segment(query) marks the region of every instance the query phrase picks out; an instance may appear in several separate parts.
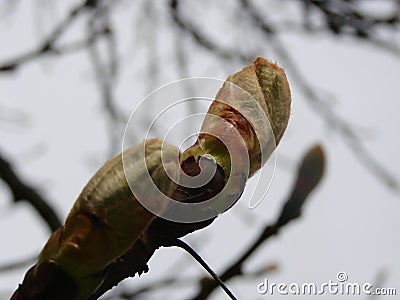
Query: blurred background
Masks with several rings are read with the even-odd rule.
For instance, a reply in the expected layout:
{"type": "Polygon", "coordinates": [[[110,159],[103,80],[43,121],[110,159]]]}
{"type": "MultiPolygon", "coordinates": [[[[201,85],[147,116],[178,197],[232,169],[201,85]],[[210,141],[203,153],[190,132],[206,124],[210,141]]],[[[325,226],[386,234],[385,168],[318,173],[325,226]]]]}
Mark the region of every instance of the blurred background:
{"type": "MultiPolygon", "coordinates": [[[[296,179],[298,166],[307,151],[320,143],[326,158],[324,177],[303,205],[301,217],[280,228],[279,234],[264,241],[244,263],[241,272],[226,282],[239,299],[271,299],[285,297],[281,295],[259,295],[257,285],[265,279],[277,283],[322,283],[336,280],[337,272],[347,272],[348,282],[371,283],[383,287],[400,289],[399,231],[400,225],[400,166],[398,134],[400,59],[400,0],[244,0],[100,1],[0,0],[0,291],[0,299],[8,299],[60,220],[64,220],[75,199],[89,179],[106,160],[121,151],[124,130],[131,113],[141,100],[156,88],[182,78],[204,76],[223,80],[260,56],[275,62],[286,70],[292,93],[292,113],[288,128],[276,152],[275,176],[266,198],[255,210],[249,210],[246,195],[230,210],[205,229],[184,237],[219,275],[237,262],[240,257],[254,242],[265,227],[275,223],[296,179]]],[[[162,247],[149,261],[149,273],[125,281],[102,298],[111,299],[228,299],[219,288],[199,297],[206,272],[182,250],[162,247]]],[[[146,128],[137,127],[129,133],[130,144],[144,140],[146,128]]],[[[184,108],[188,114],[207,111],[207,106],[191,104],[184,108]]],[[[397,296],[363,296],[359,299],[389,299],[397,296]]],[[[200,124],[191,124],[196,131],[200,124]]],[[[340,297],[326,294],[321,297],[340,297]]],[[[158,108],[149,106],[149,112],[158,108]]],[[[295,296],[301,299],[311,296],[295,296]]]]}

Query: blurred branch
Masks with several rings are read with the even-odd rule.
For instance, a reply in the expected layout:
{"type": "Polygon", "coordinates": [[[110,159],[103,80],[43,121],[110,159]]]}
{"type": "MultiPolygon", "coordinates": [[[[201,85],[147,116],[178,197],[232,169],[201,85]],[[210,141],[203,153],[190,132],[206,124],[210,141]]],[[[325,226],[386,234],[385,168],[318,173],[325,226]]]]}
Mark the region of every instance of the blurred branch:
{"type": "Polygon", "coordinates": [[[400,46],[390,42],[378,39],[373,38],[369,38],[369,42],[375,46],[387,51],[399,57],[400,57],[400,46]]]}
{"type": "MultiPolygon", "coordinates": [[[[186,276],[183,278],[177,278],[179,277],[161,279],[161,280],[142,286],[135,290],[131,291],[123,291],[118,294],[113,296],[105,297],[104,300],[120,299],[127,300],[131,300],[140,299],[141,296],[146,293],[150,293],[160,289],[169,288],[173,286],[177,286],[177,287],[185,285],[186,286],[192,284],[196,282],[200,282],[203,280],[209,280],[209,278],[198,278],[196,277],[190,278],[186,276]]],[[[266,265],[259,269],[253,272],[245,272],[242,277],[248,279],[251,278],[255,278],[277,270],[277,266],[274,264],[270,265],[266,265]]]]}
{"type": "Polygon", "coordinates": [[[147,72],[148,79],[146,80],[147,90],[149,94],[155,89],[159,87],[160,79],[159,77],[161,72],[160,67],[162,64],[159,60],[158,50],[161,50],[157,46],[157,42],[159,30],[159,22],[160,16],[157,15],[156,7],[156,3],[147,0],[144,4],[143,9],[147,20],[145,28],[145,32],[143,32],[143,44],[145,45],[147,54],[146,56],[148,69],[147,72]]]}
{"type": "Polygon", "coordinates": [[[13,108],[3,105],[0,104],[0,122],[17,127],[25,127],[29,125],[31,121],[30,119],[30,115],[24,112],[19,110],[20,109],[13,108]]]}
{"type": "Polygon", "coordinates": [[[16,9],[20,2],[19,0],[5,0],[0,3],[0,20],[2,21],[8,17],[15,12],[16,9]]]}
{"type": "MultiPolygon", "coordinates": [[[[376,32],[384,26],[393,30],[394,33],[398,32],[400,23],[400,1],[397,0],[387,1],[387,3],[392,3],[394,9],[384,17],[380,16],[373,16],[373,14],[362,11],[362,5],[361,1],[347,0],[326,0],[322,1],[308,0],[303,0],[304,12],[304,28],[310,32],[328,31],[338,36],[350,36],[355,37],[372,44],[397,56],[400,56],[400,47],[398,43],[396,44],[393,38],[385,40],[377,38],[376,32]],[[314,25],[311,18],[311,11],[317,11],[324,19],[325,23],[321,25],[314,25]]],[[[289,27],[295,30],[300,28],[299,24],[293,25],[289,27]]]]}
{"type": "Polygon", "coordinates": [[[397,3],[397,10],[395,10],[386,16],[373,16],[372,14],[364,12],[358,4],[362,1],[346,0],[303,0],[306,10],[310,11],[310,10],[314,9],[320,12],[321,16],[323,16],[326,28],[336,35],[352,35],[359,38],[365,39],[369,39],[378,26],[389,26],[393,27],[400,24],[400,5],[398,1],[397,2],[391,1],[393,5],[397,3]]]}
{"type": "MultiPolygon", "coordinates": [[[[321,146],[315,146],[305,155],[299,168],[296,180],[290,196],[284,205],[278,218],[274,224],[266,226],[256,240],[248,247],[246,251],[224,271],[220,277],[223,282],[226,282],[234,277],[244,274],[243,269],[243,265],[254,252],[266,241],[273,236],[277,235],[282,228],[290,222],[301,216],[302,207],[310,192],[318,185],[323,174],[325,163],[324,153],[321,146]]],[[[192,300],[202,300],[207,299],[214,289],[218,286],[215,281],[208,279],[200,282],[201,289],[198,293],[192,300]]]]}
{"type": "MultiPolygon", "coordinates": [[[[373,282],[373,286],[375,289],[378,288],[383,288],[383,286],[386,280],[387,274],[386,270],[384,268],[377,273],[375,278],[373,282]]],[[[380,298],[378,294],[374,293],[371,293],[370,295],[365,298],[368,300],[372,300],[380,298]]]]}
{"type": "MultiPolygon", "coordinates": [[[[180,78],[186,78],[190,77],[187,54],[184,50],[185,49],[184,44],[184,40],[181,34],[177,33],[175,35],[176,42],[175,40],[175,56],[178,72],[180,78]]],[[[195,101],[191,101],[187,104],[188,106],[188,110],[187,115],[193,115],[199,112],[198,107],[195,101]]],[[[184,86],[185,91],[185,95],[194,95],[193,89],[189,84],[184,86]]]]}
{"type": "Polygon", "coordinates": [[[229,297],[229,298],[233,300],[237,300],[236,296],[233,294],[221,279],[212,269],[193,248],[183,241],[179,239],[177,239],[170,244],[173,246],[179,247],[181,248],[188,252],[207,272],[211,275],[216,285],[221,287],[229,297]]]}
{"type": "MultiPolygon", "coordinates": [[[[295,22],[291,20],[286,21],[282,21],[276,22],[271,23],[272,28],[273,26],[275,34],[292,33],[315,34],[325,34],[329,33],[329,29],[324,26],[318,25],[303,25],[298,22],[295,22]]],[[[367,43],[382,50],[386,51],[397,57],[400,57],[400,45],[396,44],[393,40],[387,40],[378,38],[374,36],[368,36],[370,37],[361,39],[361,42],[367,43]]]]}
{"type": "Polygon", "coordinates": [[[38,213],[45,222],[51,231],[52,232],[59,228],[61,225],[60,219],[57,215],[54,210],[50,205],[48,201],[43,198],[36,190],[20,179],[20,177],[14,170],[11,164],[0,154],[0,178],[7,184],[10,189],[12,193],[14,202],[25,201],[29,202],[38,213]]]}
{"type": "Polygon", "coordinates": [[[62,47],[55,46],[57,42],[62,35],[77,18],[81,13],[88,9],[92,9],[96,7],[98,1],[89,0],[85,0],[80,4],[73,8],[68,14],[66,18],[59,23],[49,35],[36,49],[30,50],[25,53],[14,58],[6,62],[0,63],[0,72],[7,72],[14,71],[20,66],[25,63],[47,54],[60,54],[78,50],[82,47],[86,47],[90,42],[99,35],[94,35],[88,39],[85,43],[80,42],[76,43],[62,47]]]}
{"type": "Polygon", "coordinates": [[[79,51],[80,50],[85,49],[89,47],[99,38],[107,34],[107,32],[103,30],[98,31],[92,32],[92,34],[86,38],[81,40],[73,41],[75,42],[70,42],[53,49],[53,53],[59,55],[64,55],[79,51]]]}
{"type": "Polygon", "coordinates": [[[230,60],[233,59],[239,59],[246,63],[248,63],[254,59],[236,50],[225,49],[220,47],[210,40],[197,28],[192,24],[191,24],[184,19],[179,12],[179,7],[180,1],[176,0],[171,0],[169,5],[172,18],[175,24],[183,31],[190,34],[195,41],[203,47],[218,55],[219,57],[230,60]]]}
{"type": "Polygon", "coordinates": [[[30,265],[33,265],[35,262],[37,258],[37,255],[35,255],[35,256],[23,259],[18,261],[12,262],[2,265],[0,265],[0,273],[2,273],[12,271],[20,268],[24,268],[30,265]]]}
{"type": "Polygon", "coordinates": [[[335,129],[340,135],[348,146],[352,151],[355,158],[359,159],[362,163],[378,180],[389,188],[398,192],[400,187],[396,177],[392,174],[383,166],[379,163],[373,155],[369,153],[363,145],[361,140],[351,125],[337,114],[334,111],[326,102],[322,101],[300,71],[283,44],[278,38],[272,26],[268,24],[264,17],[259,16],[257,9],[250,3],[250,0],[239,0],[254,22],[262,31],[271,42],[270,44],[274,49],[276,53],[280,58],[282,62],[289,71],[293,80],[302,90],[306,98],[319,115],[324,118],[328,126],[335,129]]]}
{"type": "Polygon", "coordinates": [[[92,36],[96,32],[105,32],[104,38],[93,43],[89,46],[90,56],[98,85],[101,92],[101,98],[104,110],[109,118],[109,132],[111,149],[109,155],[115,155],[116,149],[115,147],[119,144],[119,140],[122,130],[118,131],[120,125],[126,126],[127,118],[117,107],[114,95],[114,89],[118,72],[118,63],[115,34],[109,19],[109,9],[105,7],[101,10],[97,11],[88,23],[89,30],[92,36]],[[105,54],[102,54],[102,50],[100,42],[104,43],[105,49],[105,54]]]}
{"type": "MultiPolygon", "coordinates": [[[[390,189],[396,192],[400,191],[400,185],[396,177],[389,171],[365,148],[360,137],[350,123],[345,120],[334,111],[329,104],[322,100],[315,91],[313,87],[306,81],[305,77],[295,63],[283,43],[279,40],[274,27],[267,22],[258,12],[257,8],[252,5],[249,0],[238,0],[250,18],[254,23],[266,36],[270,42],[269,44],[280,58],[280,60],[287,70],[295,83],[300,87],[306,99],[319,116],[323,118],[329,127],[336,130],[353,153],[354,157],[359,160],[376,179],[390,189]]],[[[251,60],[249,56],[240,52],[223,48],[214,43],[205,35],[184,19],[179,12],[179,0],[170,0],[170,12],[173,20],[180,29],[192,36],[195,42],[224,59],[238,59],[247,62],[251,60]]]]}
{"type": "Polygon", "coordinates": [[[105,297],[104,300],[111,300],[115,299],[132,300],[139,299],[143,294],[155,291],[161,289],[170,287],[175,285],[178,287],[183,285],[191,284],[197,280],[197,278],[186,278],[182,279],[178,278],[167,278],[159,281],[148,284],[141,287],[136,290],[132,291],[122,291],[116,296],[105,297]]]}

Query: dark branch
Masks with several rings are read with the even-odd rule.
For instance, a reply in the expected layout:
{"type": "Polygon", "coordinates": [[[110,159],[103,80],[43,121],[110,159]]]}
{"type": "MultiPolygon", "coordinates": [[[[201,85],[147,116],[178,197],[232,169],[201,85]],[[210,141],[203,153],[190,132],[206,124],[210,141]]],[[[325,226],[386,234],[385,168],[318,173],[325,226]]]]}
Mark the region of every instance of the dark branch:
{"type": "Polygon", "coordinates": [[[247,63],[253,59],[248,56],[235,50],[224,49],[217,45],[206,37],[205,35],[201,33],[199,29],[195,28],[195,26],[189,23],[183,19],[179,12],[179,0],[170,0],[170,12],[173,20],[178,27],[185,32],[190,34],[196,42],[213,53],[217,54],[220,57],[226,59],[236,59],[238,58],[243,61],[247,63]]]}
{"type": "Polygon", "coordinates": [[[312,87],[307,81],[296,65],[289,53],[276,35],[274,29],[265,19],[259,15],[256,8],[252,5],[250,0],[239,0],[242,4],[243,8],[247,11],[249,16],[253,21],[262,31],[271,42],[270,44],[274,49],[280,60],[288,70],[293,80],[301,88],[306,99],[317,112],[320,116],[324,118],[327,125],[336,130],[340,135],[347,145],[352,151],[354,155],[378,180],[389,188],[397,192],[400,190],[400,185],[396,177],[392,174],[382,165],[376,159],[365,147],[357,134],[355,129],[345,120],[336,113],[327,103],[320,99],[312,87]]]}
{"type": "MultiPolygon", "coordinates": [[[[254,23],[266,36],[270,42],[269,44],[274,50],[289,73],[293,80],[301,89],[307,101],[320,117],[324,119],[328,126],[338,132],[346,144],[353,153],[356,159],[358,159],[376,179],[390,189],[396,192],[400,191],[400,185],[396,177],[379,162],[365,147],[352,125],[341,117],[324,101],[317,94],[311,84],[307,81],[287,50],[277,36],[275,28],[264,19],[258,12],[249,0],[239,0],[246,12],[254,23]]],[[[224,59],[238,59],[244,62],[251,61],[251,57],[243,53],[228,49],[222,48],[207,37],[191,24],[183,18],[179,12],[179,0],[170,0],[170,11],[174,22],[179,28],[193,37],[194,41],[204,48],[224,59]]],[[[393,47],[379,41],[371,39],[371,43],[385,48],[389,47],[392,52],[400,51],[397,47],[393,47]]]]}
{"type": "MultiPolygon", "coordinates": [[[[153,291],[166,288],[170,288],[174,286],[180,287],[183,285],[187,285],[202,281],[204,278],[190,277],[185,276],[184,278],[175,277],[169,278],[164,278],[158,281],[150,283],[146,285],[141,286],[135,290],[131,291],[121,291],[116,295],[105,297],[104,300],[121,299],[128,300],[141,299],[138,297],[142,297],[143,294],[148,293],[155,292],[153,291]]],[[[252,278],[257,278],[260,276],[270,272],[276,271],[278,267],[274,264],[269,264],[271,265],[266,265],[254,271],[244,273],[243,277],[247,279],[252,278]]],[[[210,280],[207,277],[205,280],[210,280]]]]}
{"type": "Polygon", "coordinates": [[[302,0],[305,2],[305,6],[308,10],[313,9],[319,12],[323,16],[326,28],[331,31],[331,33],[338,35],[351,35],[363,39],[369,39],[378,27],[385,26],[394,27],[400,23],[400,8],[397,4],[397,9],[385,16],[373,16],[372,14],[364,12],[361,7],[356,3],[360,1],[348,0],[302,0]]]}
{"type": "Polygon", "coordinates": [[[108,7],[105,7],[95,13],[88,23],[88,28],[91,36],[96,32],[104,32],[104,38],[100,41],[105,43],[106,47],[106,54],[102,56],[102,52],[97,42],[92,43],[89,48],[90,57],[99,90],[101,93],[101,101],[105,112],[109,119],[109,129],[110,145],[109,156],[115,156],[122,130],[120,126],[125,126],[128,118],[118,107],[116,102],[114,90],[116,83],[118,68],[118,63],[115,34],[111,24],[108,7]]]}
{"type": "Polygon", "coordinates": [[[183,241],[179,239],[175,239],[177,240],[172,241],[171,246],[176,246],[181,248],[188,252],[196,261],[200,263],[203,268],[206,269],[209,274],[213,277],[215,284],[219,285],[227,294],[230,298],[230,299],[235,300],[237,299],[224,283],[221,279],[209,266],[201,257],[196,251],[183,241]]]}
{"type": "MultiPolygon", "coordinates": [[[[280,230],[283,227],[300,216],[303,205],[309,194],[318,184],[322,177],[325,163],[324,154],[320,146],[316,146],[309,151],[305,156],[299,168],[296,181],[290,196],[284,205],[278,218],[275,224],[269,225],[265,227],[259,236],[234,263],[224,271],[220,277],[223,282],[226,282],[232,278],[243,274],[242,266],[255,251],[270,238],[278,234],[280,230]]],[[[217,286],[216,282],[211,280],[203,280],[201,283],[201,288],[197,295],[191,300],[203,300],[208,298],[209,296],[217,286]]]]}
{"type": "Polygon", "coordinates": [[[43,198],[34,188],[30,186],[21,179],[19,175],[15,172],[11,164],[0,154],[0,178],[7,184],[10,189],[12,193],[14,202],[25,201],[29,202],[33,207],[37,211],[41,217],[46,223],[51,231],[52,232],[61,226],[61,222],[54,210],[50,205],[48,201],[43,198]]]}
{"type": "Polygon", "coordinates": [[[62,35],[77,18],[80,14],[86,10],[95,8],[97,1],[92,1],[88,0],[83,2],[72,9],[68,14],[66,18],[59,23],[44,41],[35,48],[8,61],[0,64],[0,72],[7,72],[14,71],[20,66],[28,62],[47,54],[59,54],[65,52],[69,52],[72,50],[70,49],[79,50],[83,47],[86,47],[90,42],[92,38],[90,36],[86,43],[74,43],[72,48],[71,45],[66,46],[66,49],[55,46],[57,42],[62,35]],[[79,45],[81,47],[76,47],[79,45]]]}

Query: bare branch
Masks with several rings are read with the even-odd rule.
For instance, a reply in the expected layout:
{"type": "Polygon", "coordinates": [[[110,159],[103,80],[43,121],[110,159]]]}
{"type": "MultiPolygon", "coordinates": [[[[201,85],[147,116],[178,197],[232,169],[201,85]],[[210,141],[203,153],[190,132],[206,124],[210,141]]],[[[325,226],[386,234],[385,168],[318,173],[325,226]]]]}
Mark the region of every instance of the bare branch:
{"type": "MultiPolygon", "coordinates": [[[[324,101],[317,94],[311,84],[307,81],[287,50],[276,34],[275,28],[259,15],[257,9],[251,4],[249,0],[239,0],[243,7],[258,28],[259,27],[269,40],[269,44],[274,50],[279,57],[281,62],[289,72],[294,81],[301,89],[307,101],[320,117],[324,119],[328,126],[338,132],[346,144],[353,153],[355,158],[359,160],[376,179],[390,189],[396,192],[400,191],[400,185],[397,178],[388,170],[366,149],[356,131],[351,124],[340,116],[324,101]]],[[[191,24],[188,23],[179,13],[179,0],[170,0],[170,10],[173,20],[181,30],[191,35],[199,45],[225,59],[238,59],[244,62],[252,60],[248,55],[233,50],[222,48],[207,37],[191,24]]],[[[374,41],[375,44],[379,44],[379,41],[374,41]]],[[[397,48],[390,51],[397,51],[397,48]]]]}
{"type": "Polygon", "coordinates": [[[357,5],[359,1],[349,0],[325,0],[321,1],[309,0],[303,0],[305,5],[305,9],[309,10],[314,9],[320,12],[324,19],[326,28],[331,31],[331,33],[338,35],[350,35],[364,39],[369,39],[370,37],[378,27],[385,26],[389,26],[393,27],[400,24],[400,7],[397,1],[397,9],[392,11],[386,16],[375,16],[370,13],[365,12],[357,5]]]}
{"type": "Polygon", "coordinates": [[[190,34],[198,44],[199,44],[213,53],[217,54],[219,57],[230,60],[233,59],[239,59],[246,63],[250,62],[253,59],[246,55],[235,50],[224,49],[217,45],[206,37],[203,33],[193,25],[188,23],[187,21],[183,19],[179,12],[179,0],[170,0],[170,10],[173,20],[176,24],[180,28],[185,32],[190,34]]]}
{"type": "Polygon", "coordinates": [[[317,112],[320,116],[324,118],[327,125],[337,131],[351,150],[356,158],[376,177],[376,179],[394,191],[398,192],[400,188],[397,178],[384,167],[377,160],[365,147],[352,126],[347,121],[342,118],[326,103],[320,99],[309,83],[305,80],[305,76],[303,76],[283,44],[276,35],[274,29],[265,19],[259,15],[255,7],[251,5],[250,0],[239,0],[254,22],[264,33],[271,42],[271,45],[282,62],[289,71],[293,80],[302,90],[306,99],[317,112]]]}
{"type": "MultiPolygon", "coordinates": [[[[220,277],[223,282],[227,282],[231,278],[244,274],[242,268],[244,264],[253,253],[265,242],[270,238],[278,234],[283,227],[300,216],[303,205],[309,194],[318,184],[322,176],[325,163],[324,155],[321,146],[316,146],[309,151],[305,156],[299,168],[296,181],[290,196],[284,205],[278,218],[274,224],[266,226],[256,240],[244,251],[242,255],[225,270],[220,277]]],[[[191,299],[194,300],[202,300],[207,299],[214,289],[218,286],[215,281],[209,280],[200,282],[201,288],[197,295],[191,299]]]]}
{"type": "MultiPolygon", "coordinates": [[[[211,280],[208,278],[201,278],[193,277],[193,278],[185,276],[184,278],[175,277],[165,278],[160,280],[140,287],[135,290],[131,291],[122,291],[116,295],[103,298],[106,300],[119,299],[130,300],[139,299],[142,295],[146,293],[150,293],[160,289],[169,288],[173,286],[177,286],[188,285],[205,280],[211,280]]],[[[264,266],[259,269],[252,272],[245,272],[242,277],[248,279],[252,278],[256,278],[262,275],[275,271],[278,267],[274,264],[264,266]]]]}
{"type": "Polygon", "coordinates": [[[49,202],[40,195],[34,188],[30,186],[21,179],[19,175],[15,172],[11,164],[0,154],[0,178],[7,184],[10,189],[12,193],[14,202],[25,201],[29,202],[38,213],[45,222],[49,228],[52,233],[54,231],[61,226],[61,222],[54,209],[50,206],[49,202]]]}
{"type": "MultiPolygon", "coordinates": [[[[62,35],[77,18],[81,13],[88,9],[94,9],[97,1],[92,1],[88,0],[83,2],[75,7],[70,11],[65,19],[61,21],[43,42],[38,45],[35,49],[30,50],[25,53],[18,56],[6,62],[0,63],[0,72],[7,72],[14,71],[20,66],[28,62],[47,54],[59,54],[72,49],[81,49],[76,45],[73,47],[67,47],[67,50],[56,46],[57,42],[62,35]]],[[[90,41],[91,37],[87,40],[90,41]]],[[[81,47],[83,45],[80,43],[81,47]]]]}
{"type": "Polygon", "coordinates": [[[197,252],[186,243],[179,239],[175,239],[177,240],[172,241],[171,245],[179,247],[183,249],[189,253],[196,261],[200,263],[203,268],[207,270],[207,271],[212,277],[217,285],[221,287],[232,300],[237,300],[237,299],[221,279],[212,269],[201,257],[197,252]]]}
{"type": "Polygon", "coordinates": [[[119,139],[121,134],[120,125],[126,126],[127,118],[117,106],[114,94],[114,90],[116,83],[116,79],[118,71],[118,63],[115,36],[109,18],[109,9],[106,7],[98,11],[88,23],[89,30],[92,36],[97,32],[101,32],[105,33],[103,39],[98,41],[98,43],[93,43],[89,46],[90,56],[92,64],[101,95],[101,99],[105,113],[109,116],[109,127],[110,145],[111,147],[109,151],[111,156],[115,155],[116,147],[119,143],[119,139]],[[104,41],[106,48],[106,55],[102,55],[99,43],[104,41]]]}

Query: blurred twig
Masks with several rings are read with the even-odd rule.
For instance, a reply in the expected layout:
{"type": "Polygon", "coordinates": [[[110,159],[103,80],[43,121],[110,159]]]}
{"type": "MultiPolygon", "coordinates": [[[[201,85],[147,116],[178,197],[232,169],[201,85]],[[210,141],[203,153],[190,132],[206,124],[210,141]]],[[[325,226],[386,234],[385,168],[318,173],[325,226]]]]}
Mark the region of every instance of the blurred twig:
{"type": "Polygon", "coordinates": [[[247,11],[250,17],[266,36],[270,40],[270,44],[274,49],[282,62],[289,71],[293,80],[302,90],[306,98],[319,115],[324,118],[328,126],[332,127],[337,131],[354,154],[354,157],[361,161],[366,168],[376,177],[376,179],[385,185],[389,188],[398,192],[400,188],[397,178],[393,175],[382,165],[376,159],[364,146],[360,138],[352,126],[335,112],[328,104],[321,100],[302,74],[283,44],[276,35],[274,29],[265,19],[265,17],[261,17],[254,6],[252,5],[250,0],[239,0],[242,4],[243,8],[247,11]]]}
{"type": "Polygon", "coordinates": [[[124,291],[120,292],[117,296],[113,296],[105,297],[104,300],[122,299],[125,300],[133,300],[140,299],[141,296],[146,293],[153,292],[160,289],[171,287],[176,285],[178,287],[182,285],[191,284],[196,282],[197,278],[186,278],[182,279],[178,278],[167,278],[159,281],[148,284],[149,285],[144,285],[135,290],[131,291],[124,291]]]}
{"type": "Polygon", "coordinates": [[[57,215],[54,210],[50,205],[48,201],[41,196],[34,188],[30,186],[21,179],[19,175],[15,172],[10,162],[7,161],[1,153],[0,155],[0,178],[7,184],[10,189],[12,193],[14,202],[25,201],[29,202],[38,213],[45,222],[51,231],[52,232],[59,228],[61,225],[60,219],[57,215]]]}
{"type": "Polygon", "coordinates": [[[2,21],[8,17],[15,12],[16,9],[20,2],[19,0],[5,0],[0,3],[0,20],[2,21]]]}
{"type": "MultiPolygon", "coordinates": [[[[378,288],[382,288],[386,280],[387,274],[386,270],[382,269],[377,273],[375,278],[373,284],[374,289],[378,288]]],[[[373,292],[369,296],[365,297],[369,300],[372,300],[380,298],[378,297],[380,296],[373,292]]]]}
{"type": "Polygon", "coordinates": [[[86,10],[90,10],[96,7],[98,1],[86,0],[80,4],[73,8],[68,14],[66,18],[59,23],[44,41],[39,44],[36,48],[28,51],[14,58],[0,64],[0,72],[6,72],[15,71],[18,67],[27,62],[33,60],[46,54],[59,54],[71,52],[73,50],[78,50],[89,45],[98,34],[89,37],[87,41],[74,43],[60,47],[56,45],[57,42],[62,35],[77,18],[80,14],[86,10]]]}
{"type": "MultiPolygon", "coordinates": [[[[104,300],[122,299],[127,300],[132,300],[139,299],[144,294],[154,292],[154,291],[175,286],[189,285],[197,282],[201,282],[205,278],[189,277],[185,276],[184,278],[174,277],[162,279],[158,281],[142,286],[132,291],[123,291],[113,296],[105,297],[104,300]]],[[[270,264],[262,267],[254,271],[250,272],[245,272],[243,275],[243,279],[251,279],[256,278],[260,276],[277,270],[277,266],[274,264],[270,264]]]]}
{"type": "Polygon", "coordinates": [[[114,156],[117,149],[116,147],[119,143],[119,139],[122,135],[122,130],[119,130],[121,123],[124,127],[128,118],[118,109],[114,95],[114,90],[116,83],[116,79],[118,72],[118,64],[115,35],[109,17],[109,7],[103,7],[102,9],[97,11],[90,20],[88,24],[90,35],[100,31],[105,33],[104,38],[93,43],[89,46],[90,56],[97,81],[101,94],[101,98],[104,110],[109,118],[110,145],[111,147],[109,155],[114,156]],[[105,51],[101,48],[102,44],[103,43],[105,47],[105,51]]]}
{"type": "Polygon", "coordinates": [[[247,63],[251,62],[255,58],[251,58],[243,53],[236,50],[225,49],[217,45],[206,36],[197,28],[192,24],[186,21],[181,15],[179,11],[179,5],[180,1],[176,0],[170,0],[170,12],[174,22],[182,30],[190,34],[196,42],[205,48],[218,55],[219,57],[230,60],[235,59],[239,59],[247,63]]]}
{"type": "MultiPolygon", "coordinates": [[[[309,194],[318,184],[323,174],[325,162],[324,154],[322,149],[320,146],[316,146],[309,151],[305,156],[299,168],[297,178],[293,189],[288,199],[284,205],[280,214],[277,220],[274,224],[266,226],[256,240],[244,251],[242,255],[229,266],[220,276],[221,280],[225,282],[232,278],[243,274],[243,270],[242,267],[247,260],[265,241],[279,233],[281,228],[296,218],[300,217],[303,205],[309,194]]],[[[209,296],[218,285],[210,279],[201,281],[200,284],[201,288],[197,295],[192,298],[192,300],[203,300],[208,298],[209,296]]]]}
{"type": "Polygon", "coordinates": [[[230,299],[237,300],[236,296],[230,290],[224,283],[221,279],[212,269],[193,248],[183,241],[179,239],[178,239],[171,244],[174,246],[176,246],[181,248],[188,252],[212,277],[215,283],[223,289],[230,298],[230,299]]]}
{"type": "MultiPolygon", "coordinates": [[[[261,16],[258,11],[249,0],[238,0],[249,17],[254,23],[265,35],[269,41],[268,45],[272,47],[289,73],[293,80],[301,89],[306,99],[314,110],[324,119],[328,126],[338,132],[346,144],[353,153],[355,158],[359,160],[377,180],[390,189],[399,192],[400,185],[396,177],[383,166],[366,148],[362,143],[361,139],[352,125],[336,113],[329,104],[322,100],[315,91],[311,84],[307,81],[287,50],[278,37],[273,26],[268,23],[264,16],[261,16]]],[[[252,58],[247,54],[233,50],[222,48],[211,40],[186,20],[179,11],[180,0],[170,0],[170,12],[173,20],[180,29],[192,36],[199,45],[225,59],[238,59],[248,63],[252,58]]]]}
{"type": "MultiPolygon", "coordinates": [[[[369,39],[378,26],[390,26],[392,27],[400,23],[400,2],[397,2],[397,9],[393,9],[387,16],[375,16],[362,10],[359,5],[361,1],[355,0],[303,0],[304,7],[309,13],[312,9],[319,11],[325,23],[325,27],[334,34],[339,35],[350,35],[364,39],[369,39]]],[[[394,6],[396,3],[395,1],[390,1],[394,6]]]]}

